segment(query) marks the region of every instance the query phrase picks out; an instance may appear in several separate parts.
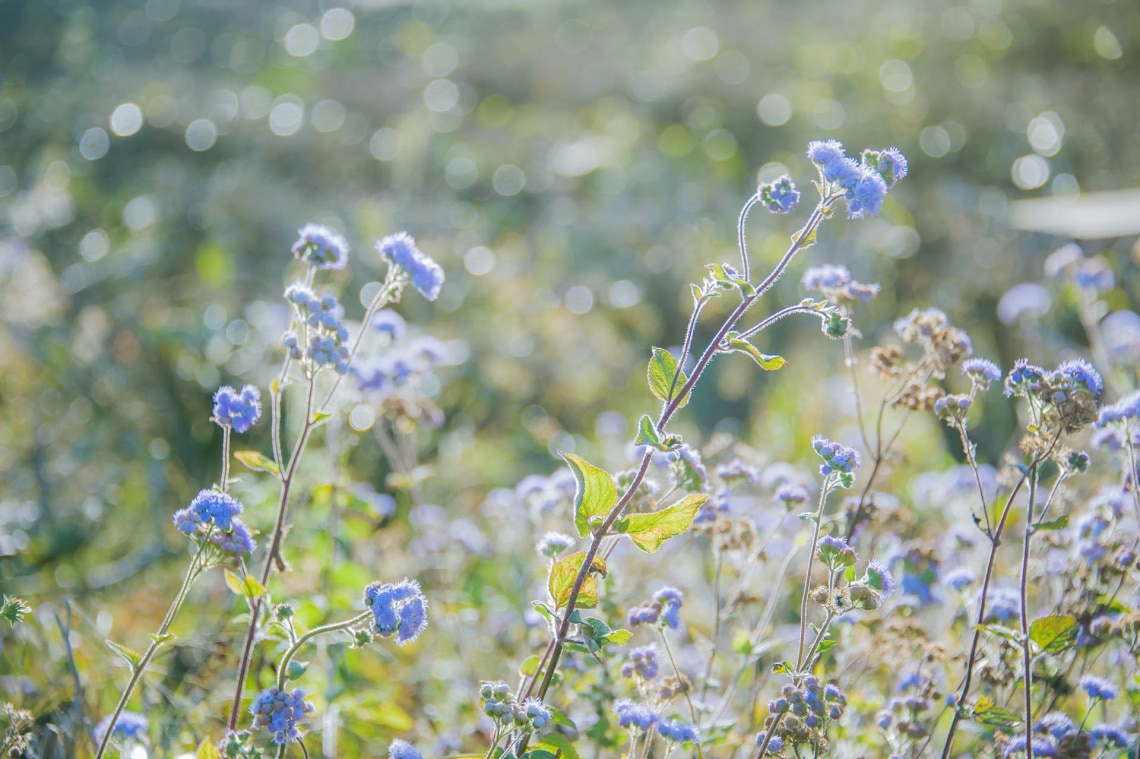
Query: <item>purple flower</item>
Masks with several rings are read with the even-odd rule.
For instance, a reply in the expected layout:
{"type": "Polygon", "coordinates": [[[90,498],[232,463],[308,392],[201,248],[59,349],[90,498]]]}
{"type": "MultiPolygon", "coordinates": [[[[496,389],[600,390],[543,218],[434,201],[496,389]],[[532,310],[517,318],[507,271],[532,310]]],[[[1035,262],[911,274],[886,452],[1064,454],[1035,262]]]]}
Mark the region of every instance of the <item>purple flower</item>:
{"type": "Polygon", "coordinates": [[[646,731],[660,719],[658,712],[647,704],[634,702],[627,698],[618,698],[613,705],[613,710],[618,719],[619,727],[635,727],[646,731]]]}
{"type": "Polygon", "coordinates": [[[254,385],[246,384],[240,392],[229,386],[221,386],[214,395],[213,420],[220,426],[230,427],[239,434],[247,432],[256,422],[261,415],[260,392],[254,385]]]}
{"type": "Polygon", "coordinates": [[[1115,403],[1102,408],[1097,423],[1098,428],[1116,422],[1122,422],[1126,424],[1140,417],[1140,389],[1125,396],[1115,403]]]}
{"type": "Polygon", "coordinates": [[[177,511],[174,515],[174,522],[180,531],[188,535],[200,530],[204,531],[211,524],[222,530],[230,530],[233,520],[243,511],[241,503],[227,493],[208,489],[199,492],[187,508],[177,511]]]}
{"type": "Polygon", "coordinates": [[[961,366],[962,374],[969,376],[975,385],[982,390],[988,389],[990,383],[1000,381],[1002,377],[1001,369],[995,362],[979,357],[972,357],[964,360],[961,366]]]}
{"type": "Polygon", "coordinates": [[[1116,698],[1119,692],[1118,687],[1113,683],[1103,678],[1090,674],[1086,674],[1080,678],[1080,685],[1092,699],[1112,700],[1116,698]]]}
{"type": "Polygon", "coordinates": [[[846,266],[829,264],[822,265],[808,268],[803,275],[802,282],[803,287],[808,290],[837,290],[846,286],[851,280],[851,275],[846,266]]]}
{"type": "Polygon", "coordinates": [[[807,154],[819,171],[821,178],[826,182],[842,182],[852,179],[859,173],[859,165],[852,159],[846,155],[843,145],[839,141],[833,140],[809,142],[807,154]]]}
{"type": "Polygon", "coordinates": [[[404,231],[388,236],[376,243],[376,249],[380,256],[391,264],[400,268],[409,276],[414,287],[426,298],[431,301],[435,301],[444,281],[444,272],[440,266],[416,247],[414,239],[404,231]]]}
{"type": "Polygon", "coordinates": [[[872,169],[862,168],[858,177],[847,191],[846,195],[849,218],[858,218],[866,216],[875,216],[880,212],[888,188],[881,175],[872,169]]]}
{"type": "Polygon", "coordinates": [[[629,652],[629,659],[621,666],[621,673],[623,677],[631,678],[637,676],[645,680],[652,680],[659,674],[659,667],[656,648],[652,643],[646,646],[634,648],[629,652]]]}
{"type": "MultiPolygon", "coordinates": [[[[148,727],[147,717],[142,714],[124,709],[120,714],[111,735],[124,739],[137,740],[146,740],[148,727]]],[[[96,742],[102,742],[113,715],[107,715],[94,727],[94,735],[96,742]]]]}
{"type": "Polygon", "coordinates": [[[381,309],[374,315],[372,323],[373,328],[379,331],[387,334],[394,340],[399,340],[404,334],[406,327],[406,322],[402,316],[397,312],[391,309],[381,309]]]}
{"type": "Polygon", "coordinates": [[[876,559],[872,559],[867,566],[866,573],[865,583],[870,587],[879,593],[881,598],[885,598],[891,595],[895,589],[896,585],[893,575],[883,563],[876,559]]]}
{"type": "Polygon", "coordinates": [[[1070,382],[1070,384],[1081,386],[1095,398],[1099,398],[1104,388],[1103,380],[1100,374],[1089,362],[1082,359],[1075,359],[1061,363],[1055,371],[1070,382]]]}
{"type": "Polygon", "coordinates": [[[309,266],[319,269],[342,269],[346,266],[349,247],[347,241],[338,233],[324,226],[310,223],[298,230],[299,237],[292,249],[293,257],[306,262],[309,266]]]}
{"type": "Polygon", "coordinates": [[[681,719],[669,718],[660,721],[657,725],[657,730],[664,739],[678,743],[693,742],[699,741],[699,729],[694,725],[681,719]]]}
{"type": "Polygon", "coordinates": [[[760,185],[757,193],[761,201],[772,213],[786,214],[792,211],[800,200],[800,195],[790,177],[785,174],[773,182],[760,185]]]}
{"type": "Polygon", "coordinates": [[[848,446],[831,441],[820,435],[815,435],[812,439],[813,450],[824,460],[819,471],[822,476],[826,477],[837,472],[839,483],[844,487],[850,487],[853,482],[853,470],[859,466],[861,462],[858,452],[848,446]]]}
{"type": "Polygon", "coordinates": [[[249,530],[239,518],[233,518],[231,531],[214,531],[210,536],[210,541],[224,552],[234,556],[245,556],[250,554],[255,550],[256,544],[249,530]]]}
{"type": "Polygon", "coordinates": [[[423,759],[423,755],[408,742],[401,739],[394,739],[389,746],[389,759],[423,759]]]}
{"type": "Polygon", "coordinates": [[[367,586],[364,593],[365,603],[373,613],[374,629],[385,637],[395,634],[397,645],[402,646],[416,639],[427,626],[427,600],[416,581],[405,578],[402,582],[384,584],[376,582],[367,586]]]}
{"type": "Polygon", "coordinates": [[[299,740],[302,734],[298,724],[307,719],[307,715],[314,711],[314,707],[304,700],[304,692],[299,688],[289,693],[274,686],[259,694],[251,706],[250,711],[254,718],[253,724],[254,728],[265,728],[271,735],[272,742],[280,746],[299,740]]]}
{"type": "Polygon", "coordinates": [[[655,593],[654,600],[662,606],[661,618],[669,628],[676,630],[679,626],[680,622],[679,614],[683,598],[682,592],[674,587],[665,586],[655,593]]]}

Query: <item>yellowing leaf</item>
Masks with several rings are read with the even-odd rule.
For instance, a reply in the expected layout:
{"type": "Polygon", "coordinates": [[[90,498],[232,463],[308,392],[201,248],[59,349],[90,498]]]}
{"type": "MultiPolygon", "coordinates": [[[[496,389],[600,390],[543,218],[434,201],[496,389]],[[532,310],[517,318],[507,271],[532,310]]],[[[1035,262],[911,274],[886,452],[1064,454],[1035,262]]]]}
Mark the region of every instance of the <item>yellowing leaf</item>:
{"type": "Polygon", "coordinates": [[[637,547],[648,553],[656,551],[664,541],[687,530],[691,525],[699,509],[710,497],[706,494],[693,494],[674,505],[656,512],[630,515],[622,520],[619,531],[628,535],[637,547]]]}
{"type": "Polygon", "coordinates": [[[748,355],[763,369],[767,371],[775,371],[780,369],[787,365],[787,361],[783,357],[776,355],[769,355],[761,352],[747,340],[737,338],[730,341],[730,346],[734,351],[744,353],[748,355]]]}
{"type": "Polygon", "coordinates": [[[973,712],[975,719],[987,725],[1004,728],[1013,728],[1021,723],[1020,718],[1014,713],[996,704],[986,696],[979,696],[974,705],[973,712]]]}
{"type": "Polygon", "coordinates": [[[1074,646],[1079,632],[1079,626],[1075,618],[1069,615],[1050,615],[1032,621],[1029,627],[1029,638],[1043,653],[1056,654],[1066,651],[1074,646]]]}
{"type": "Polygon", "coordinates": [[[590,522],[592,517],[600,516],[604,518],[610,512],[617,500],[616,488],[613,479],[608,472],[587,462],[582,458],[570,453],[562,452],[560,454],[570,467],[577,484],[574,503],[574,520],[580,537],[586,537],[590,532],[590,522]]]}
{"type": "Polygon", "coordinates": [[[234,453],[234,457],[252,471],[264,471],[269,472],[275,475],[279,475],[280,471],[275,462],[258,451],[248,450],[241,450],[234,453]]]}
{"type": "Polygon", "coordinates": [[[195,759],[221,759],[221,753],[214,743],[209,738],[205,738],[200,744],[195,755],[195,759]]]}
{"type": "MultiPolygon", "coordinates": [[[[552,566],[548,580],[548,590],[557,608],[567,607],[575,580],[586,556],[586,551],[575,553],[557,562],[552,566]]],[[[598,604],[598,591],[596,581],[592,575],[596,572],[605,577],[607,563],[599,557],[595,557],[590,572],[584,580],[576,600],[576,608],[592,608],[598,604]]]]}

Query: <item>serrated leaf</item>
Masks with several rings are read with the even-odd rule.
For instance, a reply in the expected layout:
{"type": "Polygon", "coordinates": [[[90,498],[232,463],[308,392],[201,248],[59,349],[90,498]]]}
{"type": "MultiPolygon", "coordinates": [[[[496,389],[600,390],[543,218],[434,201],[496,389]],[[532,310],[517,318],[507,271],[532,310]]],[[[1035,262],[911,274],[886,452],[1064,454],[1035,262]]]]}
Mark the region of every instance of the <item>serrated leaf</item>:
{"type": "Polygon", "coordinates": [[[280,475],[280,470],[274,461],[258,451],[250,450],[240,450],[234,452],[234,458],[253,471],[262,471],[269,472],[275,475],[280,475]]]}
{"type": "Polygon", "coordinates": [[[1068,526],[1070,519],[1069,514],[1063,514],[1057,518],[1049,521],[1036,524],[1033,528],[1034,532],[1045,531],[1050,531],[1061,530],[1068,526]]]}
{"type": "MultiPolygon", "coordinates": [[[[668,351],[654,346],[647,370],[647,377],[651,391],[657,398],[668,403],[672,397],[688,380],[683,371],[679,371],[676,358],[668,351]],[[674,376],[677,380],[674,386],[674,376]]],[[[678,408],[684,407],[690,398],[687,394],[678,404],[678,408]]]]}
{"type": "Polygon", "coordinates": [[[782,356],[764,354],[748,341],[740,338],[735,338],[729,341],[730,349],[735,352],[744,353],[752,358],[760,367],[766,371],[776,371],[786,366],[788,362],[782,356]]]}
{"type": "Polygon", "coordinates": [[[1079,624],[1073,616],[1067,615],[1051,615],[1033,620],[1029,627],[1029,638],[1043,653],[1056,654],[1066,651],[1074,646],[1079,632],[1079,624]]]}
{"type": "Polygon", "coordinates": [[[532,655],[525,660],[520,666],[518,672],[521,677],[530,677],[537,673],[540,663],[540,658],[536,655],[532,655]]]}
{"type": "Polygon", "coordinates": [[[660,437],[651,419],[648,415],[643,415],[639,421],[638,432],[634,442],[634,446],[651,446],[659,450],[668,450],[668,448],[662,444],[660,437]]]}
{"type": "Polygon", "coordinates": [[[141,656],[136,652],[129,648],[108,639],[104,642],[109,648],[125,660],[130,666],[132,670],[136,669],[141,661],[141,656]]]}
{"type": "Polygon", "coordinates": [[[621,645],[625,645],[632,636],[631,630],[623,629],[618,629],[608,632],[600,638],[606,642],[621,646],[621,645]]]}
{"type": "MultiPolygon", "coordinates": [[[[576,577],[586,557],[586,552],[582,551],[571,555],[557,562],[552,566],[548,580],[548,590],[557,608],[563,608],[567,605],[576,577]]],[[[606,562],[599,557],[595,557],[590,571],[585,578],[578,595],[576,603],[576,608],[592,608],[598,604],[598,588],[593,574],[598,573],[605,577],[606,571],[606,562]]]]}
{"type": "Polygon", "coordinates": [[[630,515],[624,519],[621,531],[628,535],[637,547],[648,553],[656,551],[664,541],[687,530],[691,525],[699,509],[710,497],[706,494],[692,494],[672,506],[656,512],[630,515]]]}
{"type": "Polygon", "coordinates": [[[817,231],[818,227],[812,229],[810,233],[805,236],[806,226],[793,234],[791,238],[793,243],[797,244],[801,249],[805,249],[815,244],[817,237],[817,231]]]}
{"type": "Polygon", "coordinates": [[[585,537],[590,534],[591,517],[605,517],[613,507],[617,500],[616,487],[613,479],[608,472],[587,462],[582,458],[570,453],[559,452],[570,467],[576,481],[576,490],[574,502],[574,520],[580,537],[585,537]]]}
{"type": "Polygon", "coordinates": [[[973,715],[979,722],[996,727],[1007,728],[1012,728],[1021,724],[1019,717],[1014,713],[996,704],[986,696],[978,696],[973,708],[973,715]]]}
{"type": "Polygon", "coordinates": [[[221,759],[221,754],[215,743],[208,738],[202,740],[198,747],[195,755],[195,759],[221,759]]]}

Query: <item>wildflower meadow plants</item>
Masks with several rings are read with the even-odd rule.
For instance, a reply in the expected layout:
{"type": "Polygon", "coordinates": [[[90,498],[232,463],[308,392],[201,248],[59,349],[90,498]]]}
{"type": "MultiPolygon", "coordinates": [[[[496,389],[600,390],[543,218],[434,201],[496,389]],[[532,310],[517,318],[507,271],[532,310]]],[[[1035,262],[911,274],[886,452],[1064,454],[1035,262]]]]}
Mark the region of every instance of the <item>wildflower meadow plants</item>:
{"type": "MultiPolygon", "coordinates": [[[[436,506],[417,505],[409,520],[421,532],[463,536],[463,548],[540,590],[528,609],[462,609],[439,565],[360,583],[356,610],[341,610],[325,596],[316,612],[292,595],[284,549],[298,504],[341,499],[365,504],[381,521],[398,517],[391,496],[335,473],[314,487],[300,464],[322,429],[329,449],[338,449],[347,401],[373,403],[375,440],[391,469],[388,485],[414,490],[422,476],[410,435],[443,422],[442,412],[419,386],[447,356],[446,345],[413,331],[393,306],[412,289],[431,302],[440,295],[445,273],[405,232],[385,237],[374,248],[387,276],[362,290],[363,317],[356,323],[324,280],[348,265],[347,240],[321,225],[305,225],[292,249],[300,274],[283,292],[290,321],[280,341],[280,362],[267,386],[223,386],[214,393],[212,418],[223,434],[219,480],[171,513],[172,529],[187,542],[188,566],[163,620],[141,654],[120,641],[107,644],[128,663],[129,677],[86,723],[98,757],[153,740],[175,716],[129,708],[199,579],[218,568],[242,605],[213,691],[225,690],[225,714],[182,731],[196,736],[199,758],[312,754],[337,755],[337,678],[321,687],[305,657],[312,648],[337,672],[353,668],[353,652],[380,637],[400,649],[419,640],[427,651],[410,672],[389,668],[389,681],[451,676],[461,707],[446,712],[424,703],[413,718],[393,705],[382,746],[393,759],[433,756],[549,759],[581,757],[710,757],[1135,756],[1140,705],[1140,399],[1132,357],[1105,349],[1099,300],[1116,282],[1070,250],[1059,272],[1071,271],[1092,360],[1067,354],[1051,370],[1020,358],[1006,368],[976,353],[973,339],[936,306],[913,307],[882,331],[863,324],[862,309],[881,294],[880,284],[858,282],[843,262],[814,262],[795,277],[806,298],[761,308],[841,211],[853,224],[878,215],[909,164],[895,147],[851,156],[832,139],[807,146],[818,198],[771,269],[763,272],[749,253],[747,223],[758,205],[779,217],[797,213],[804,194],[789,174],[760,185],[742,207],[736,233],[739,258],[709,263],[691,288],[691,311],[678,349],[651,348],[643,375],[655,408],[639,416],[632,438],[581,453],[561,451],[561,468],[489,494],[480,511],[496,539],[480,542],[478,527],[436,506]],[[785,357],[764,352],[766,330],[792,315],[817,319],[851,404],[850,423],[795,432],[803,450],[791,461],[780,461],[762,442],[719,433],[706,440],[675,423],[717,360],[739,353],[767,373],[788,367],[785,357]],[[991,461],[978,451],[978,429],[1002,403],[1019,422],[1018,439],[991,461]],[[476,656],[457,677],[447,658],[481,634],[503,658],[476,656]],[[914,428],[952,451],[928,472],[909,435],[914,428]],[[233,459],[255,474],[257,487],[229,472],[233,459]],[[878,343],[864,349],[856,322],[878,343]],[[261,450],[238,441],[269,438],[261,450]]],[[[15,754],[29,747],[34,720],[16,704],[5,705],[4,751],[15,754]]],[[[30,608],[5,595],[0,617],[19,626],[30,608]]],[[[467,580],[479,585],[494,576],[479,568],[467,580]]],[[[335,524],[325,567],[336,564],[335,524]]]]}

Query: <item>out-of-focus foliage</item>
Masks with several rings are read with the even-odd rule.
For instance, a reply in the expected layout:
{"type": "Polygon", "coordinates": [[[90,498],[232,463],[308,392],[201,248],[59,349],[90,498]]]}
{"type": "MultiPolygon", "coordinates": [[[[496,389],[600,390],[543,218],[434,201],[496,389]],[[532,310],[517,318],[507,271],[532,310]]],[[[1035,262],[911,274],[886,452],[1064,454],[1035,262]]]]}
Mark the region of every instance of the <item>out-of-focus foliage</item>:
{"type": "MultiPolygon", "coordinates": [[[[469,521],[492,490],[558,467],[553,451],[618,452],[651,402],[642,379],[650,345],[679,345],[690,308],[688,289],[706,261],[735,259],[735,215],[757,182],[791,171],[806,192],[811,169],[802,152],[808,139],[834,137],[855,148],[896,144],[911,160],[910,177],[892,194],[881,217],[863,223],[829,222],[809,258],[846,264],[860,280],[883,282],[883,294],[857,317],[865,348],[912,306],[937,304],[972,335],[976,351],[1008,365],[1029,349],[1043,364],[1084,347],[1078,305],[1070,292],[1046,280],[1047,311],[1030,309],[1011,325],[996,321],[997,303],[1017,283],[1042,280],[1043,260],[1062,240],[1009,231],[1005,210],[1012,199],[1140,185],[1139,9],[1127,1],[995,0],[896,2],[415,2],[17,2],[0,5],[0,585],[36,607],[35,639],[0,650],[2,689],[55,720],[93,721],[114,702],[108,679],[122,676],[101,638],[137,639],[155,626],[184,559],[169,516],[215,477],[220,435],[209,422],[209,396],[219,384],[266,383],[277,360],[288,249],[300,224],[313,220],[343,230],[355,247],[342,282],[347,303],[382,270],[370,242],[404,228],[448,271],[438,303],[409,299],[402,312],[449,342],[456,365],[440,372],[445,426],[419,442],[438,451],[428,477],[400,495],[397,519],[349,521],[328,537],[345,557],[343,565],[315,566],[303,547],[338,517],[318,496],[299,513],[288,586],[325,604],[301,612],[316,620],[326,608],[358,604],[359,586],[385,575],[425,572],[445,614],[434,645],[452,638],[461,651],[436,659],[334,653],[338,703],[355,746],[430,723],[456,743],[471,699],[449,683],[511,676],[520,619],[539,577],[529,543],[508,549],[509,525],[475,528],[469,521]],[[502,672],[479,671],[474,658],[501,663],[502,672]]],[[[699,440],[729,433],[778,457],[805,452],[809,436],[850,413],[838,349],[809,322],[770,330],[763,352],[784,354],[790,367],[762,377],[744,357],[720,358],[680,421],[699,440]]],[[[228,678],[231,600],[219,582],[196,601],[214,612],[185,622],[180,644],[146,697],[201,725],[222,713],[204,685],[228,678]]],[[[1090,244],[1118,273],[1109,308],[1136,309],[1139,247],[1120,240],[1090,244]]],[[[389,473],[371,436],[345,428],[343,443],[361,442],[339,466],[382,488],[389,473]]],[[[758,266],[781,255],[795,222],[767,216],[752,223],[750,242],[758,266]]],[[[1015,422],[1004,404],[991,413],[979,445],[994,458],[1008,445],[1015,422]]],[[[935,461],[943,452],[933,423],[911,455],[935,461]]],[[[798,301],[800,268],[778,284],[771,302],[798,301]]],[[[269,497],[252,478],[241,486],[250,507],[269,497]]],[[[164,734],[171,747],[189,739],[172,723],[164,734]]],[[[312,464],[316,483],[336,456],[312,464]]]]}

